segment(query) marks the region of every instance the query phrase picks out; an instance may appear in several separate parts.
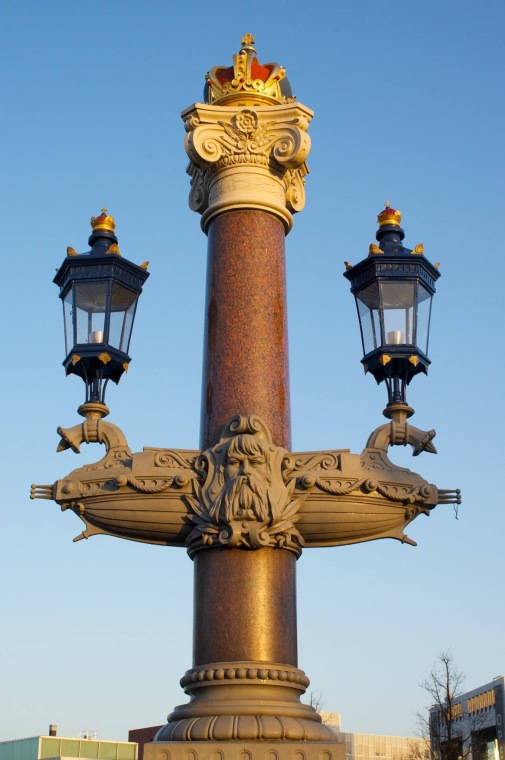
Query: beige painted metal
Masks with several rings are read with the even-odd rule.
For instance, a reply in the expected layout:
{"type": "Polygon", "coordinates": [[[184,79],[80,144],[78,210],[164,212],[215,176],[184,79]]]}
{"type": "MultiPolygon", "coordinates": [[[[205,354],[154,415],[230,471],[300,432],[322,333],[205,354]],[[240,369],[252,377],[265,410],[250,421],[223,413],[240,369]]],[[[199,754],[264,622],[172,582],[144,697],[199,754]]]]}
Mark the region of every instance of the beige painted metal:
{"type": "Polygon", "coordinates": [[[256,109],[195,104],[183,111],[182,115],[187,133],[185,147],[191,162],[188,171],[191,177],[191,191],[189,201],[191,209],[202,214],[202,230],[207,231],[212,218],[225,211],[242,208],[263,210],[276,215],[282,220],[288,232],[292,226],[292,213],[302,210],[305,204],[304,176],[308,173],[306,162],[310,149],[310,139],[307,130],[314,113],[298,102],[283,105],[265,106],[256,109]]]}
{"type": "Polygon", "coordinates": [[[345,760],[345,744],[334,741],[317,742],[295,741],[245,741],[185,742],[153,743],[144,745],[144,760],[345,760]]]}
{"type": "Polygon", "coordinates": [[[99,462],[79,468],[52,485],[32,486],[32,497],[54,499],[63,510],[71,509],[84,521],[86,528],[74,541],[98,534],[107,534],[149,543],[187,547],[191,556],[211,547],[282,548],[299,554],[304,546],[337,546],[384,538],[394,538],[404,542],[415,543],[404,534],[404,528],[420,514],[428,514],[438,503],[448,503],[450,491],[440,490],[412,471],[394,465],[388,457],[386,448],[366,447],[360,456],[345,450],[291,453],[273,444],[266,424],[258,417],[235,417],[226,425],[218,444],[204,452],[172,449],[145,448],[143,452],[132,454],[120,429],[101,419],[96,420],[97,412],[94,408],[82,424],[66,430],[58,428],[62,439],[58,449],[70,448],[78,450],[83,441],[104,442],[107,453],[99,462]],[[264,460],[252,466],[259,478],[261,497],[234,492],[235,479],[230,469],[230,448],[232,459],[264,460]]]}

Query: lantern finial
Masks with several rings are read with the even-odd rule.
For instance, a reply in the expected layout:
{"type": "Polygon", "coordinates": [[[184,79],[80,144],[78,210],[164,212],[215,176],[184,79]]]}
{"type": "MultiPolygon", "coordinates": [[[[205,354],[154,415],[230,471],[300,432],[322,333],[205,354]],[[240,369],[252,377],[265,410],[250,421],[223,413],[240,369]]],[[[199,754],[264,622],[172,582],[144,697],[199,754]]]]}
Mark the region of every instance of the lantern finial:
{"type": "Polygon", "coordinates": [[[90,223],[94,233],[98,230],[103,230],[114,233],[115,229],[115,220],[111,215],[107,215],[107,208],[101,208],[101,214],[97,217],[91,217],[90,223]]]}
{"type": "Polygon", "coordinates": [[[385,209],[379,214],[377,218],[379,223],[379,227],[387,225],[394,225],[400,227],[401,225],[401,212],[392,208],[390,203],[387,200],[385,203],[385,209]]]}

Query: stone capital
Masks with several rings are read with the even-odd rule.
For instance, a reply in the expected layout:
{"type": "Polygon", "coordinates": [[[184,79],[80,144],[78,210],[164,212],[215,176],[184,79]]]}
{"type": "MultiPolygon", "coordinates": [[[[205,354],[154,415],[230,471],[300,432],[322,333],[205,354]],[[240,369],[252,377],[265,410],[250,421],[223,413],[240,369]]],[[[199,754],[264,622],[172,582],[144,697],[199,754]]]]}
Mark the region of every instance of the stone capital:
{"type": "Polygon", "coordinates": [[[202,228],[206,232],[210,222],[217,214],[237,208],[258,209],[272,213],[282,220],[287,232],[292,228],[292,214],[303,209],[305,202],[304,178],[308,171],[306,162],[310,149],[310,139],[307,131],[314,112],[299,103],[290,103],[285,105],[252,108],[230,107],[195,104],[182,113],[186,132],[185,147],[190,160],[188,171],[191,177],[190,208],[202,215],[202,228]]]}

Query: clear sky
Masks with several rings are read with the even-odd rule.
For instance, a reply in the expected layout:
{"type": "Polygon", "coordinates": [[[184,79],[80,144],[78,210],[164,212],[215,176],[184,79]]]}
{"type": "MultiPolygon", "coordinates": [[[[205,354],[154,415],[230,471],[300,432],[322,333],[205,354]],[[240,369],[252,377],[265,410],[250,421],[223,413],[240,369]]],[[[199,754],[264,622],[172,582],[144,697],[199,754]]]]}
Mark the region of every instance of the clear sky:
{"type": "Polygon", "coordinates": [[[393,449],[390,458],[444,488],[461,487],[464,500],[456,522],[452,506],[442,506],[408,527],[417,548],[391,541],[305,552],[298,563],[299,661],[329,710],[342,712],[343,730],[406,735],[415,733],[415,713],[428,699],[419,686],[441,650],[450,649],[470,689],[505,671],[503,446],[504,116],[503,0],[389,0],[322,0],[237,4],[116,0],[3,0],[0,10],[2,141],[3,357],[2,484],[0,674],[0,740],[45,733],[51,721],[70,737],[89,727],[103,739],[125,739],[129,728],[162,723],[173,706],[187,700],[177,682],[191,664],[192,564],[183,550],[159,548],[103,537],[72,544],[83,524],[51,501],[29,501],[29,483],[50,483],[102,455],[98,445],[56,455],[56,427],[76,424],[85,386],[76,376],[65,379],[61,305],[52,279],[69,246],[86,251],[90,217],[106,206],[115,217],[121,253],[139,264],[148,258],[151,275],[140,301],[131,347],[131,371],[106,394],[112,421],[122,427],[134,452],[145,446],[198,448],[206,241],[189,206],[181,110],[201,99],[205,72],[214,65],[229,65],[244,33],[253,32],[261,62],[282,62],[299,101],[315,110],[305,211],[298,215],[287,241],[293,450],[348,448],[359,454],[372,430],[381,423],[386,390],[363,372],[355,306],[343,273],[345,259],[357,264],[375,239],[376,217],[386,200],[402,211],[407,246],[423,243],[428,259],[441,262],[432,322],[430,376],[415,378],[407,393],[419,428],[437,428],[437,454],[412,459],[405,449],[393,449]]]}

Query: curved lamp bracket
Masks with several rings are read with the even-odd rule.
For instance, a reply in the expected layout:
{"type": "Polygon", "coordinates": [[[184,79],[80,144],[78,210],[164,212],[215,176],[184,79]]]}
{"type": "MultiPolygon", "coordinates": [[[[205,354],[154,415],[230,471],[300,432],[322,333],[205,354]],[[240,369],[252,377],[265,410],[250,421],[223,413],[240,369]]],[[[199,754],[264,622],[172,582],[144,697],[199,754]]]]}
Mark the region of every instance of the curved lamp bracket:
{"type": "Polygon", "coordinates": [[[78,411],[84,418],[84,422],[69,428],[58,427],[57,432],[61,437],[57,448],[58,452],[70,449],[76,453],[80,452],[81,443],[103,443],[107,449],[105,459],[112,457],[116,459],[121,458],[120,452],[130,458],[132,457],[126,438],[119,427],[102,419],[109,413],[108,407],[103,402],[87,402],[79,407],[78,411]]]}
{"type": "Polygon", "coordinates": [[[399,402],[388,405],[384,412],[385,417],[390,418],[391,422],[381,426],[372,432],[367,442],[367,448],[374,448],[387,451],[389,446],[402,445],[411,445],[414,457],[424,451],[436,454],[436,449],[432,442],[436,434],[436,430],[424,431],[409,424],[407,420],[414,412],[413,408],[403,403],[399,402]]]}

